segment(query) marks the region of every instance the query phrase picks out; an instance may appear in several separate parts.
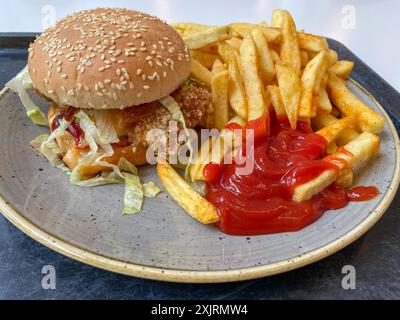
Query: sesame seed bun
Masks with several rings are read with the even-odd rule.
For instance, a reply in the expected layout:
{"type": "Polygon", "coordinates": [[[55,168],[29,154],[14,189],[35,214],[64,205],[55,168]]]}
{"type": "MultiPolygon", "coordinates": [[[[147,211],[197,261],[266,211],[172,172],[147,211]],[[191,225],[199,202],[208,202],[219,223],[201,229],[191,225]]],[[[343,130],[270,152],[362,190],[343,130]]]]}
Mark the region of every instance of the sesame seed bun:
{"type": "Polygon", "coordinates": [[[28,63],[30,76],[37,90],[60,106],[67,105],[87,109],[122,109],[155,101],[175,91],[190,74],[190,57],[188,49],[179,35],[172,27],[155,17],[135,11],[124,9],[99,8],[73,14],[60,21],[53,27],[47,30],[30,45],[28,63]]]}

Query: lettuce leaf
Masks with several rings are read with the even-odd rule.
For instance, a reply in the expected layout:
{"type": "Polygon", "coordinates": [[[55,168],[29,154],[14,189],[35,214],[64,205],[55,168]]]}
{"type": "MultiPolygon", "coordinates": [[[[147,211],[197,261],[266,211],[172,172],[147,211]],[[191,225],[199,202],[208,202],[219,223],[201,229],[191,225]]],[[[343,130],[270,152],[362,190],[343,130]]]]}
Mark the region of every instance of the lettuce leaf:
{"type": "Polygon", "coordinates": [[[35,87],[34,86],[28,71],[27,65],[21,72],[17,74],[17,76],[10,80],[6,85],[9,89],[18,94],[22,103],[26,110],[27,115],[33,123],[37,125],[48,126],[48,122],[47,118],[37,105],[33,101],[26,90],[31,89],[35,87]]]}
{"type": "Polygon", "coordinates": [[[178,103],[171,96],[167,96],[159,100],[160,103],[166,108],[167,108],[171,115],[173,120],[177,121],[181,123],[185,129],[187,128],[185,120],[182,112],[178,103]]]}
{"type": "Polygon", "coordinates": [[[54,140],[49,140],[50,135],[43,134],[31,141],[31,145],[37,152],[41,154],[49,161],[51,165],[67,173],[71,172],[63,162],[60,158],[59,155],[63,153],[61,149],[54,140]]]}
{"type": "Polygon", "coordinates": [[[112,111],[104,110],[99,110],[101,111],[96,111],[94,112],[94,116],[97,128],[98,128],[98,133],[100,141],[104,144],[111,144],[120,142],[120,140],[116,131],[114,127],[114,125],[110,117],[110,112],[114,112],[111,110],[112,111]]]}
{"type": "Polygon", "coordinates": [[[96,125],[92,120],[85,112],[81,110],[74,117],[79,120],[79,124],[81,128],[85,134],[85,141],[89,144],[92,154],[96,154],[101,146],[103,154],[103,158],[112,156],[115,153],[109,141],[104,141],[100,138],[98,129],[96,125]]]}
{"type": "Polygon", "coordinates": [[[162,190],[152,182],[147,183],[143,184],[143,188],[144,196],[148,198],[153,198],[157,196],[158,194],[162,192],[162,190]]]}
{"type": "Polygon", "coordinates": [[[140,179],[138,176],[126,173],[125,178],[125,193],[124,200],[123,215],[131,215],[138,214],[141,210],[143,204],[144,194],[143,188],[141,184],[140,179]]]}

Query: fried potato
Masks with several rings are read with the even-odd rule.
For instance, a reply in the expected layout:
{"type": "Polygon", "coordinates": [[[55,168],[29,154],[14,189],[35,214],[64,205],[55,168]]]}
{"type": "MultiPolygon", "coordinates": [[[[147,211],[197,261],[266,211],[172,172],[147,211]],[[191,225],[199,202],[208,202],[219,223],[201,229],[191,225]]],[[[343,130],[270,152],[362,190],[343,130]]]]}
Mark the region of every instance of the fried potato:
{"type": "Polygon", "coordinates": [[[326,90],[328,78],[328,74],[326,73],[326,69],[325,67],[323,72],[325,72],[322,77],[320,82],[318,91],[314,99],[314,106],[312,114],[312,117],[315,117],[318,109],[324,112],[330,113],[331,112],[333,107],[329,98],[328,94],[326,90]]]}
{"type": "Polygon", "coordinates": [[[250,34],[244,38],[240,51],[240,67],[243,78],[248,104],[248,119],[249,121],[258,119],[266,114],[268,110],[268,106],[264,92],[264,88],[260,73],[259,62],[257,58],[257,52],[255,44],[251,34],[250,34]]]}
{"type": "Polygon", "coordinates": [[[260,63],[261,70],[261,74],[265,83],[270,82],[275,78],[276,74],[275,66],[269,50],[268,44],[262,32],[258,28],[252,32],[252,36],[257,50],[260,63]]]}
{"type": "Polygon", "coordinates": [[[335,105],[341,112],[347,116],[351,116],[355,117],[357,126],[364,132],[379,133],[383,131],[385,125],[385,121],[383,117],[371,109],[366,105],[355,95],[348,89],[344,80],[337,77],[334,73],[329,72],[328,91],[330,98],[335,105]]]}
{"type": "Polygon", "coordinates": [[[229,101],[232,108],[242,119],[248,119],[248,110],[247,99],[243,81],[240,70],[239,59],[240,61],[238,52],[227,44],[225,43],[219,45],[219,52],[227,65],[228,63],[229,81],[229,101]]]}
{"type": "Polygon", "coordinates": [[[298,35],[298,41],[300,48],[304,50],[318,53],[318,52],[329,49],[329,46],[327,41],[325,38],[305,33],[301,33],[296,34],[298,35]]]}
{"type": "Polygon", "coordinates": [[[301,61],[300,50],[295,23],[292,17],[288,11],[282,11],[282,37],[281,50],[280,55],[282,63],[288,66],[298,75],[300,75],[301,67],[301,61]]]}
{"type": "Polygon", "coordinates": [[[347,79],[352,71],[354,67],[354,62],[346,61],[340,61],[331,66],[329,70],[335,74],[337,76],[343,79],[347,79]]]}
{"type": "Polygon", "coordinates": [[[228,71],[225,70],[220,72],[213,75],[212,80],[212,94],[214,107],[215,125],[217,129],[221,130],[225,127],[229,120],[228,101],[228,82],[229,78],[228,71]]]}
{"type": "Polygon", "coordinates": [[[250,34],[256,29],[260,30],[263,34],[265,38],[269,43],[274,42],[275,42],[280,39],[281,34],[281,30],[273,28],[268,27],[264,27],[259,25],[247,23],[234,23],[229,25],[230,28],[232,33],[234,33],[238,35],[242,38],[244,38],[250,34]]]}
{"type": "Polygon", "coordinates": [[[273,60],[275,64],[278,63],[282,62],[281,61],[279,54],[274,49],[270,49],[270,53],[273,60]]]}
{"type": "Polygon", "coordinates": [[[188,36],[188,35],[204,31],[214,27],[216,26],[211,26],[202,24],[192,23],[175,23],[171,26],[181,34],[181,36],[188,36]]]}
{"type": "Polygon", "coordinates": [[[354,125],[354,118],[352,117],[346,117],[344,118],[339,120],[331,124],[316,132],[316,134],[321,136],[325,138],[329,144],[335,141],[345,129],[352,129],[354,125]]]}
{"type": "Polygon", "coordinates": [[[242,45],[242,40],[240,38],[236,37],[232,37],[232,38],[225,41],[226,45],[227,44],[233,48],[238,51],[240,51],[241,43],[242,45]]]}
{"type": "Polygon", "coordinates": [[[301,66],[302,68],[306,66],[310,61],[310,59],[309,55],[307,51],[302,50],[300,51],[301,61],[301,66]]]}
{"type": "Polygon", "coordinates": [[[352,170],[346,170],[338,176],[336,182],[339,186],[341,186],[345,188],[350,188],[353,184],[354,178],[354,174],[352,170]]]}
{"type": "Polygon", "coordinates": [[[218,59],[218,55],[208,53],[195,50],[192,50],[191,53],[192,58],[193,58],[208,69],[211,69],[216,59],[218,59]]]}
{"type": "Polygon", "coordinates": [[[367,132],[365,132],[344,147],[349,153],[349,154],[339,151],[332,156],[327,157],[326,161],[333,161],[339,167],[340,171],[334,170],[328,170],[324,172],[316,178],[307,183],[306,183],[295,188],[295,191],[293,196],[293,200],[299,202],[311,199],[314,196],[318,194],[334,182],[335,182],[341,171],[356,168],[360,164],[378,153],[380,144],[379,137],[367,132]],[[335,161],[329,159],[341,159],[345,161],[335,161]]]}
{"type": "Polygon", "coordinates": [[[187,46],[191,49],[198,49],[217,42],[230,38],[228,26],[223,26],[221,27],[214,27],[195,33],[182,37],[187,46]]]}
{"type": "Polygon", "coordinates": [[[329,63],[328,62],[329,67],[330,67],[338,62],[338,53],[335,51],[330,49],[326,52],[328,52],[328,61],[329,63]]]}
{"type": "Polygon", "coordinates": [[[318,79],[323,71],[323,69],[327,62],[327,51],[322,51],[308,63],[304,70],[301,80],[301,85],[302,87],[300,104],[299,109],[299,116],[306,118],[312,118],[313,100],[314,95],[318,79]]]}
{"type": "Polygon", "coordinates": [[[267,86],[267,92],[269,93],[272,105],[273,105],[277,117],[281,117],[286,116],[286,112],[285,107],[283,103],[279,87],[270,85],[271,86],[267,86]]]}
{"type": "Polygon", "coordinates": [[[214,75],[224,71],[226,71],[226,67],[221,60],[217,59],[216,59],[213,64],[212,69],[211,71],[214,75]]]}
{"type": "MultiPolygon", "coordinates": [[[[316,117],[312,119],[312,123],[313,127],[316,131],[320,130],[337,122],[340,120],[330,114],[321,112],[316,117]]],[[[359,133],[355,130],[351,128],[345,128],[339,135],[336,140],[337,145],[342,146],[343,146],[349,143],[355,139],[359,136],[359,133]]]]}
{"type": "Polygon", "coordinates": [[[297,126],[299,103],[300,105],[301,85],[300,80],[297,75],[295,71],[291,68],[278,63],[276,64],[277,76],[281,95],[284,106],[292,129],[296,129],[297,126]]]}
{"type": "Polygon", "coordinates": [[[272,21],[271,26],[275,28],[282,28],[282,26],[285,13],[286,14],[285,10],[274,10],[272,14],[272,21]]]}
{"type": "Polygon", "coordinates": [[[208,69],[195,59],[191,58],[191,75],[202,82],[211,89],[212,74],[208,69]]]}
{"type": "Polygon", "coordinates": [[[211,224],[219,221],[219,216],[215,207],[198,193],[168,164],[159,163],[157,166],[157,170],[160,180],[168,192],[175,200],[187,213],[200,222],[204,224],[211,224]]]}

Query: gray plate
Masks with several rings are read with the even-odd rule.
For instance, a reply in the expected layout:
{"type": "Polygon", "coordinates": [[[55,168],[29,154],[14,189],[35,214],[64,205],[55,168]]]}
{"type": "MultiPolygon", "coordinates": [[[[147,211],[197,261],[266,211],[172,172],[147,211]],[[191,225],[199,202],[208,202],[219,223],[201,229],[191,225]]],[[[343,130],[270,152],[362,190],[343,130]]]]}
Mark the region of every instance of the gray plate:
{"type": "MultiPolygon", "coordinates": [[[[351,89],[369,105],[387,118],[388,124],[381,136],[382,146],[380,155],[357,173],[356,184],[377,186],[381,192],[380,196],[372,201],[363,203],[353,203],[341,211],[328,212],[316,223],[299,232],[247,238],[227,236],[212,226],[203,226],[185,214],[165,192],[154,200],[146,200],[143,211],[140,215],[131,217],[121,216],[123,186],[108,186],[89,189],[76,187],[69,184],[67,175],[53,168],[30,148],[29,142],[39,134],[48,133],[46,129],[33,126],[27,118],[17,96],[8,91],[0,100],[0,193],[0,208],[7,217],[23,231],[42,243],[66,255],[92,265],[113,271],[136,276],[161,280],[188,282],[220,282],[241,280],[274,274],[294,269],[313,262],[335,252],[356,239],[368,230],[382,215],[394,197],[399,184],[399,140],[392,122],[377,102],[355,83],[349,82],[351,89]]],[[[140,170],[144,181],[153,181],[160,185],[154,167],[145,167],[140,170]]]]}

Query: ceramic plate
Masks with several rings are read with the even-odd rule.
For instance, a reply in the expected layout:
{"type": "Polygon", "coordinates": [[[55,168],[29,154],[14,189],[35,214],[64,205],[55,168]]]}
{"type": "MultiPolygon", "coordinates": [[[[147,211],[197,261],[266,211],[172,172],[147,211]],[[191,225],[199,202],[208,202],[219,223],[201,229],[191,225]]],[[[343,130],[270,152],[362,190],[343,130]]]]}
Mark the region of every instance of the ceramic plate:
{"type": "MultiPolygon", "coordinates": [[[[67,175],[53,168],[30,148],[29,141],[48,130],[32,125],[26,117],[18,97],[9,91],[0,100],[0,211],[21,230],[39,242],[65,255],[85,263],[115,272],[140,277],[167,281],[204,283],[237,281],[277,274],[307,265],[334,253],[357,239],[375,224],[384,213],[395,196],[399,183],[399,141],[395,127],[381,106],[359,85],[351,80],[349,87],[372,108],[386,117],[387,125],[381,136],[382,143],[380,155],[357,172],[356,185],[376,185],[382,194],[372,202],[354,203],[339,211],[326,212],[320,220],[300,232],[246,238],[226,236],[214,227],[201,225],[184,213],[165,192],[154,200],[146,200],[143,211],[140,215],[127,217],[121,215],[124,186],[109,186],[87,189],[76,187],[69,184],[67,175]]],[[[160,185],[154,167],[145,167],[140,170],[144,181],[154,181],[160,185]]]]}

